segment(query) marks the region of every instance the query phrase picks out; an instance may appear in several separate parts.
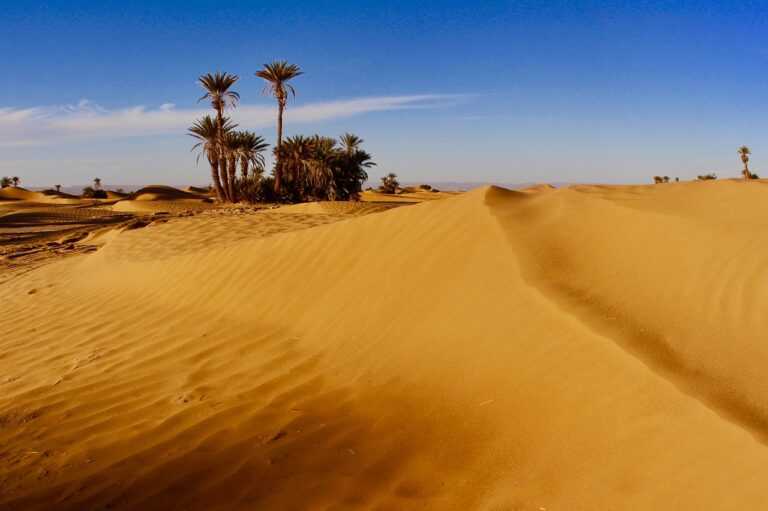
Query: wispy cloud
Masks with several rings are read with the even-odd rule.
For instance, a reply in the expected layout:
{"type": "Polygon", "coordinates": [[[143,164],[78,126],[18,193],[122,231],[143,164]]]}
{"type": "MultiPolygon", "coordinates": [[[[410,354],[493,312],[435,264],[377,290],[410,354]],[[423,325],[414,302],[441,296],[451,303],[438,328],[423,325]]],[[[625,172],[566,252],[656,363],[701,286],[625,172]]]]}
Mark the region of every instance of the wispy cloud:
{"type": "MultiPolygon", "coordinates": [[[[50,145],[69,142],[80,142],[98,139],[170,134],[181,134],[200,116],[211,113],[210,108],[178,109],[173,104],[165,103],[154,109],[139,106],[115,110],[104,109],[86,100],[74,105],[20,109],[0,108],[0,147],[16,147],[50,145]]],[[[420,95],[364,98],[316,103],[289,107],[285,114],[285,121],[298,124],[360,115],[365,113],[409,109],[444,107],[463,98],[459,95],[424,94],[420,95]]],[[[233,118],[243,128],[256,129],[272,125],[275,121],[275,111],[272,105],[239,105],[233,118]]]]}

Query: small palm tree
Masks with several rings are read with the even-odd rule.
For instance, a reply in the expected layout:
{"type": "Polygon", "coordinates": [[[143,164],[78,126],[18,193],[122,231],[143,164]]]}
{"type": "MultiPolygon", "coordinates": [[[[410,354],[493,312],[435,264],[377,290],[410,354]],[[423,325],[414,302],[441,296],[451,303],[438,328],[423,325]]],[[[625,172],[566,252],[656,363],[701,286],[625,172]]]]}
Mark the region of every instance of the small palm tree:
{"type": "Polygon", "coordinates": [[[744,179],[751,179],[751,174],[748,168],[749,156],[751,154],[751,150],[746,146],[741,146],[737,152],[740,155],[744,168],[742,172],[744,179]]]}
{"type": "Polygon", "coordinates": [[[283,112],[286,106],[289,92],[295,97],[295,90],[288,82],[292,79],[304,74],[296,64],[288,64],[285,60],[269,63],[265,63],[263,68],[255,73],[256,76],[266,81],[267,83],[262,90],[262,94],[268,94],[276,98],[278,106],[277,135],[277,144],[275,148],[276,159],[275,166],[275,192],[279,193],[281,177],[281,155],[283,116],[283,112]]]}
{"type": "Polygon", "coordinates": [[[264,162],[264,151],[270,146],[265,141],[263,137],[259,136],[252,132],[248,131],[239,132],[238,157],[239,155],[241,173],[242,179],[246,179],[249,173],[248,170],[250,166],[254,175],[263,173],[264,162]]]}
{"type": "Polygon", "coordinates": [[[188,129],[189,135],[199,141],[193,146],[192,150],[199,149],[200,151],[197,160],[204,155],[208,160],[211,167],[211,176],[215,190],[220,200],[227,202],[231,200],[222,185],[220,175],[226,178],[226,162],[222,155],[222,146],[220,132],[226,133],[237,127],[224,117],[222,126],[210,116],[206,115],[195,123],[192,127],[188,129]]]}
{"type": "Polygon", "coordinates": [[[61,186],[60,184],[56,184],[55,187],[57,193],[60,193],[61,186]]]}
{"type": "Polygon", "coordinates": [[[100,190],[101,188],[101,179],[99,178],[95,178],[94,181],[94,189],[96,190],[100,190]]]}
{"type": "Polygon", "coordinates": [[[14,187],[18,187],[20,180],[21,179],[17,176],[14,176],[10,179],[13,181],[13,185],[14,187]]]}
{"type": "Polygon", "coordinates": [[[370,154],[360,148],[364,140],[354,134],[346,133],[340,137],[341,145],[341,160],[336,180],[337,196],[342,199],[350,200],[354,201],[359,199],[359,194],[362,190],[362,184],[368,179],[368,175],[365,169],[375,166],[370,154]]]}

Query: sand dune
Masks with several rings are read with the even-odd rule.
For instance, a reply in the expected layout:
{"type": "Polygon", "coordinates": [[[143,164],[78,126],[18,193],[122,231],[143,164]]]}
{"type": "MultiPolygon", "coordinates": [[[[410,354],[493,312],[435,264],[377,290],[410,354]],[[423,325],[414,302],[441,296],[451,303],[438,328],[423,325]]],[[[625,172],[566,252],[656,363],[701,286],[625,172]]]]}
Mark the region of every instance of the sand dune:
{"type": "Polygon", "coordinates": [[[768,411],[761,397],[768,386],[766,326],[768,189],[763,182],[722,181],[629,187],[589,186],[518,191],[485,188],[452,198],[372,214],[307,211],[262,212],[248,217],[204,215],[121,233],[96,252],[31,271],[0,285],[0,302],[13,324],[3,327],[0,364],[0,509],[622,509],[760,509],[768,504],[768,411]]]}
{"type": "Polygon", "coordinates": [[[187,211],[199,211],[210,209],[214,206],[211,200],[198,193],[186,191],[163,185],[152,185],[136,191],[129,200],[121,200],[113,206],[114,211],[137,213],[163,212],[176,213],[187,211]]]}
{"type": "Polygon", "coordinates": [[[189,192],[171,187],[162,185],[151,185],[136,191],[133,195],[133,200],[138,201],[174,200],[175,199],[198,199],[200,198],[198,194],[189,192]]]}
{"type": "Polygon", "coordinates": [[[35,192],[19,187],[7,187],[5,188],[0,188],[0,201],[20,200],[33,201],[43,201],[48,198],[46,195],[40,192],[35,192]]]}

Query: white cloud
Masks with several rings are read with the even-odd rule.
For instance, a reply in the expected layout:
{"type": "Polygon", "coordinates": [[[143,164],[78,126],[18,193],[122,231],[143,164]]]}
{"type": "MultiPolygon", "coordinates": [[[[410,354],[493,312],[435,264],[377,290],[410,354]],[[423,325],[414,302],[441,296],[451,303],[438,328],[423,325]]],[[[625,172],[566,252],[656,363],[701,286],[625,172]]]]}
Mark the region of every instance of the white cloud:
{"type": "MultiPolygon", "coordinates": [[[[156,109],[148,109],[143,106],[114,110],[106,110],[83,98],[75,105],[30,108],[24,109],[0,108],[0,147],[44,146],[68,142],[81,142],[98,139],[152,135],[183,134],[195,119],[212,112],[209,108],[177,109],[170,103],[165,103],[156,109]]],[[[464,96],[426,94],[420,95],[364,98],[317,103],[298,106],[289,105],[285,113],[285,121],[296,124],[358,115],[370,112],[439,107],[454,102],[464,96]]],[[[243,128],[256,129],[275,124],[275,106],[266,105],[240,105],[233,114],[233,120],[243,128]]]]}

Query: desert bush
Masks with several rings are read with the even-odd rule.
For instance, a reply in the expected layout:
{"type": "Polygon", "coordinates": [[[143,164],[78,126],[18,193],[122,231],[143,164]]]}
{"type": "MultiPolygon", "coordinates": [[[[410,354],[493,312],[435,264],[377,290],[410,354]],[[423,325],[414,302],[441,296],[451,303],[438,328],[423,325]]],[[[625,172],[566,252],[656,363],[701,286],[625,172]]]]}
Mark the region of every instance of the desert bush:
{"type": "Polygon", "coordinates": [[[87,186],[83,188],[81,196],[82,198],[99,199],[106,199],[107,195],[106,191],[99,189],[95,189],[91,186],[87,186]]]}
{"type": "Polygon", "coordinates": [[[397,175],[393,173],[390,173],[380,178],[382,183],[378,191],[382,193],[394,194],[399,186],[399,182],[397,180],[397,175]]]}
{"type": "Polygon", "coordinates": [[[704,180],[713,180],[717,179],[717,177],[715,173],[708,173],[710,174],[700,175],[697,176],[697,180],[703,181],[704,180]]]}

